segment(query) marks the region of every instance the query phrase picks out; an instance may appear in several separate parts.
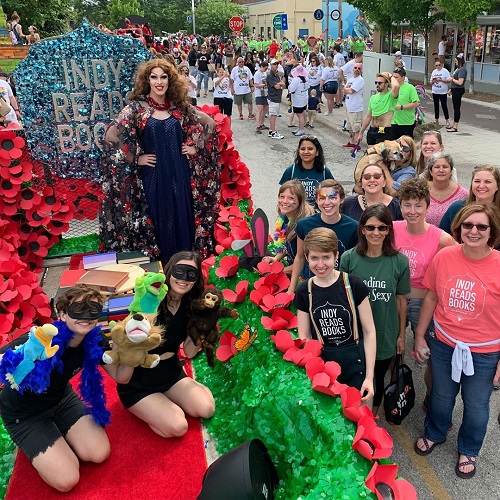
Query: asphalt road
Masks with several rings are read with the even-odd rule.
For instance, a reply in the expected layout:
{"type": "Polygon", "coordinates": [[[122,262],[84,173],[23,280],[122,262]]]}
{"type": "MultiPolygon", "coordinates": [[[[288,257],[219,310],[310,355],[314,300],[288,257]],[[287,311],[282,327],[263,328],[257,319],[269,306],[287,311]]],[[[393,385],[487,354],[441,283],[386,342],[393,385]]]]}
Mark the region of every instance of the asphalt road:
{"type": "MultiPolygon", "coordinates": [[[[425,393],[422,370],[415,365],[413,358],[407,356],[406,361],[413,371],[417,394],[416,406],[401,426],[387,426],[382,411],[379,423],[387,428],[395,443],[392,459],[399,464],[399,474],[413,483],[420,499],[461,499],[490,500],[500,498],[500,476],[498,472],[500,461],[499,433],[500,427],[497,419],[500,409],[500,391],[494,391],[491,400],[491,412],[487,435],[479,459],[475,478],[468,480],[459,479],[455,474],[454,469],[457,459],[456,439],[461,419],[462,403],[458,397],[451,430],[446,442],[426,458],[418,456],[413,450],[413,443],[422,432],[425,415],[420,406],[425,393]]],[[[253,199],[256,207],[261,207],[268,215],[271,229],[274,225],[279,180],[285,168],[292,163],[298,142],[287,126],[289,116],[282,104],[282,117],[278,119],[277,129],[286,137],[282,140],[268,139],[267,133],[255,134],[255,122],[247,119],[246,109],[243,121],[239,120],[235,106],[233,114],[234,141],[242,159],[250,168],[253,199]]],[[[484,162],[498,163],[498,155],[500,108],[478,104],[464,100],[462,125],[458,134],[443,134],[446,150],[452,153],[458,167],[460,184],[468,187],[472,165],[484,162]]],[[[318,115],[317,127],[309,133],[317,136],[323,146],[327,163],[336,178],[350,194],[353,184],[352,178],[356,159],[351,158],[350,151],[340,146],[347,141],[347,134],[341,130],[344,115],[343,108],[334,111],[333,116],[318,115]]],[[[413,348],[413,334],[407,333],[407,353],[413,348]]],[[[430,102],[429,116],[433,118],[432,100],[430,102]]],[[[449,99],[450,113],[453,108],[449,99]]]]}

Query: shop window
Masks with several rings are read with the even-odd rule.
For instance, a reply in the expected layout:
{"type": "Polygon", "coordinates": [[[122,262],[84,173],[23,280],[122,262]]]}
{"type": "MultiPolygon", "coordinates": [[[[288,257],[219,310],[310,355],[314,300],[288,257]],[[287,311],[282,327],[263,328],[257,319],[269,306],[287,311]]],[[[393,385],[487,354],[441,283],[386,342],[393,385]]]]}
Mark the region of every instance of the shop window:
{"type": "Polygon", "coordinates": [[[390,39],[388,34],[383,34],[381,37],[381,52],[384,53],[388,54],[390,49],[389,45],[390,45],[389,41],[390,39]]]}
{"type": "Polygon", "coordinates": [[[470,55],[472,48],[474,54],[475,62],[481,62],[482,58],[484,43],[484,26],[480,26],[475,32],[469,31],[468,41],[467,60],[470,60],[470,55]]]}
{"type": "Polygon", "coordinates": [[[418,33],[417,32],[413,33],[413,55],[416,56],[425,56],[425,37],[422,33],[418,33]]]}
{"type": "Polygon", "coordinates": [[[484,63],[500,64],[500,26],[496,25],[497,26],[488,26],[486,29],[486,33],[484,49],[484,63]]]}
{"type": "Polygon", "coordinates": [[[412,51],[412,44],[413,32],[408,30],[403,30],[402,41],[402,46],[400,50],[402,51],[403,55],[411,55],[412,51]]]}
{"type": "Polygon", "coordinates": [[[397,51],[401,50],[402,52],[402,39],[401,32],[397,33],[392,33],[392,54],[393,54],[397,51]]]}

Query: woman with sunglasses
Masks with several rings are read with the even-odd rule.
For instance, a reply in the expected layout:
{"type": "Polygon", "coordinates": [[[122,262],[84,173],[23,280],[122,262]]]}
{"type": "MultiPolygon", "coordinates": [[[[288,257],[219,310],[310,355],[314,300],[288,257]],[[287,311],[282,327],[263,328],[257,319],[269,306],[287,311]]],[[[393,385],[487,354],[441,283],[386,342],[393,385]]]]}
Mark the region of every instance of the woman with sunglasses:
{"type": "Polygon", "coordinates": [[[452,180],[452,175],[454,170],[454,163],[451,156],[443,152],[439,152],[431,156],[428,165],[428,173],[430,180],[430,205],[427,214],[426,221],[437,226],[438,226],[444,214],[453,202],[466,199],[469,194],[467,190],[456,182],[452,180]]]}
{"type": "Polygon", "coordinates": [[[431,75],[432,91],[433,102],[434,102],[435,125],[439,125],[439,106],[441,105],[446,123],[446,128],[450,130],[451,126],[449,119],[449,113],[447,103],[448,84],[450,80],[451,76],[448,70],[444,67],[442,62],[436,59],[434,67],[435,67],[431,75]]]}
{"type": "Polygon", "coordinates": [[[368,165],[362,170],[361,177],[361,189],[363,194],[348,197],[343,204],[341,208],[342,213],[358,221],[359,221],[364,210],[370,206],[381,203],[388,207],[393,220],[402,220],[402,215],[398,199],[391,196],[385,192],[386,184],[385,172],[383,168],[376,164],[368,165]]]}
{"type": "Polygon", "coordinates": [[[496,207],[500,209],[500,194],[499,190],[500,182],[500,172],[495,166],[487,164],[484,164],[474,167],[469,192],[467,199],[453,202],[445,213],[440,222],[439,227],[450,234],[452,222],[457,213],[467,204],[475,202],[489,203],[493,203],[496,207]]]}
{"type": "Polygon", "coordinates": [[[375,389],[372,412],[376,416],[383,398],[384,386],[384,378],[396,353],[403,356],[405,347],[406,317],[407,302],[406,295],[410,293],[410,275],[408,258],[395,248],[392,214],[384,204],[380,203],[368,207],[361,215],[358,228],[358,243],[356,247],[345,252],[341,257],[340,270],[360,277],[371,291],[369,297],[376,329],[377,347],[374,373],[375,389]]]}
{"type": "Polygon", "coordinates": [[[425,433],[415,442],[414,451],[421,456],[429,455],[435,447],[445,441],[451,422],[457,394],[461,392],[464,408],[457,441],[458,458],[455,470],[457,476],[466,479],[475,476],[477,464],[476,460],[482,446],[488,425],[490,399],[494,386],[500,384],[500,316],[498,312],[500,285],[497,274],[491,271],[500,269],[500,253],[493,249],[500,241],[500,214],[497,207],[491,204],[473,203],[464,207],[457,215],[452,224],[452,234],[460,244],[442,250],[433,259],[424,277],[423,284],[428,290],[424,299],[416,332],[415,345],[417,359],[422,362],[431,357],[431,374],[432,384],[429,409],[425,421],[425,433]],[[433,318],[436,333],[425,336],[428,325],[433,318]]]}

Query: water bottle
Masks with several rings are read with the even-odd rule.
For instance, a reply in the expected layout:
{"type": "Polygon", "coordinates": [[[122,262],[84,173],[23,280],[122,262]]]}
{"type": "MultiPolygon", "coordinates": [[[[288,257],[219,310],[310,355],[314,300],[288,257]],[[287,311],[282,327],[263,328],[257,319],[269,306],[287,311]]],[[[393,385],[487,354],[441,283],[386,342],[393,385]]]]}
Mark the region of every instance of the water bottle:
{"type": "MultiPolygon", "coordinates": [[[[419,361],[417,357],[416,360],[416,364],[419,368],[423,368],[427,365],[428,359],[429,358],[425,358],[423,361],[419,361]]],[[[424,348],[421,349],[421,353],[425,356],[427,355],[429,351],[428,349],[424,347],[424,348]]]]}

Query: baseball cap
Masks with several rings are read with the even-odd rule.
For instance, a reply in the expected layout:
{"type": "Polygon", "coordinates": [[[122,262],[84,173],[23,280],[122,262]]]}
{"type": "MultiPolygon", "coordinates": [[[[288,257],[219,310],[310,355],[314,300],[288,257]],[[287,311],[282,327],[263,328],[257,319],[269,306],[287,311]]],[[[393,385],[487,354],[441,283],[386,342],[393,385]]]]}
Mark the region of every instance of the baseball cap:
{"type": "Polygon", "coordinates": [[[402,56],[402,52],[398,50],[399,51],[396,51],[394,55],[397,56],[402,56]]]}
{"type": "Polygon", "coordinates": [[[271,64],[279,64],[279,61],[278,60],[274,58],[275,59],[273,59],[268,63],[271,64]]]}

